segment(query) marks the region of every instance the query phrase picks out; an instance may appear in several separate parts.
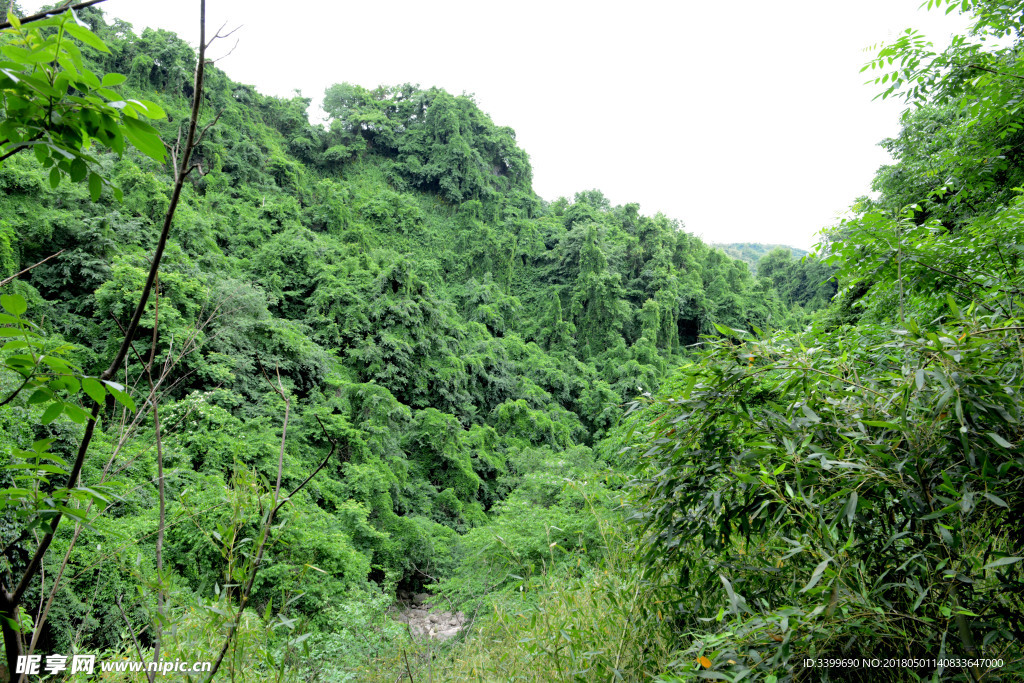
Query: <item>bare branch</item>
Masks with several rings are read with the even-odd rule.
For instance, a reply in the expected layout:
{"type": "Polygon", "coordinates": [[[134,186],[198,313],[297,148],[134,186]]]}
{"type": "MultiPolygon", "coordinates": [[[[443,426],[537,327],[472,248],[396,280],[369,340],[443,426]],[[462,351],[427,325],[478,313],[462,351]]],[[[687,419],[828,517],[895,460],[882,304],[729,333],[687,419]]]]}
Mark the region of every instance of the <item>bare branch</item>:
{"type": "Polygon", "coordinates": [[[61,250],[45,258],[39,262],[29,267],[22,270],[17,273],[6,278],[0,282],[0,287],[10,283],[15,279],[54,258],[62,254],[66,250],[61,248],[61,250]]]}
{"type": "Polygon", "coordinates": [[[218,111],[213,120],[204,126],[197,136],[196,145],[197,146],[202,143],[204,139],[206,134],[219,120],[223,113],[223,110],[218,111]]]}
{"type": "Polygon", "coordinates": [[[139,661],[143,661],[144,659],[138,639],[135,634],[134,629],[125,612],[121,603],[121,596],[116,594],[115,602],[126,624],[128,631],[132,637],[139,661]]]}
{"type": "MultiPolygon", "coordinates": [[[[10,151],[0,156],[0,162],[22,151],[29,149],[31,145],[29,143],[34,142],[42,138],[44,134],[43,132],[39,132],[32,137],[19,143],[14,143],[16,146],[10,151]]],[[[9,144],[11,144],[9,138],[0,144],[0,148],[9,144]]]]}
{"type": "Polygon", "coordinates": [[[235,43],[230,50],[226,53],[215,59],[210,59],[209,62],[214,64],[219,61],[224,59],[231,55],[239,45],[239,41],[240,40],[236,39],[235,43]]]}
{"type": "Polygon", "coordinates": [[[318,416],[315,416],[323,431],[325,436],[332,445],[331,451],[314,471],[288,494],[285,498],[280,501],[274,510],[274,514],[289,500],[297,493],[305,487],[328,463],[334,454],[337,448],[337,442],[328,435],[326,428],[318,416]]]}
{"type": "Polygon", "coordinates": [[[226,39],[245,26],[240,24],[240,25],[231,30],[226,33],[222,33],[227,24],[226,20],[217,30],[211,39],[207,42],[205,47],[208,49],[217,39],[226,39]]]}
{"type": "Polygon", "coordinates": [[[20,145],[8,152],[0,155],[0,162],[1,162],[14,155],[29,148],[25,145],[20,145]]]}

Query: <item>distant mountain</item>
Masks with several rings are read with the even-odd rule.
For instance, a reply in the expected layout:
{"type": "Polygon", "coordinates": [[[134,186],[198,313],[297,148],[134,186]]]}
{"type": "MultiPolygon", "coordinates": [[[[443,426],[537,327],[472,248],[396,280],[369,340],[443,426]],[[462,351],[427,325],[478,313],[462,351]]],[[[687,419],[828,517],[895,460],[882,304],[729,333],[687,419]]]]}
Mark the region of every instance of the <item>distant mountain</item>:
{"type": "Polygon", "coordinates": [[[746,243],[713,243],[709,246],[721,249],[732,258],[746,262],[751,268],[751,272],[756,272],[757,262],[764,256],[776,248],[789,249],[793,257],[797,259],[801,258],[809,253],[808,251],[780,244],[746,243]]]}

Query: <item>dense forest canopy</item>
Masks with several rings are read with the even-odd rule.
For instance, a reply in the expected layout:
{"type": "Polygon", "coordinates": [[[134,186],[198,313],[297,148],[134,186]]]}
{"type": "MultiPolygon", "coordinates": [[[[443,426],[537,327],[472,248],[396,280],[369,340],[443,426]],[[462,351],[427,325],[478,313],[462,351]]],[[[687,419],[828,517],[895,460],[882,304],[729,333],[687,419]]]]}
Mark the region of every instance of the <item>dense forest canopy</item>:
{"type": "Polygon", "coordinates": [[[123,658],[217,660],[221,674],[302,680],[493,680],[804,679],[803,660],[880,653],[926,662],[864,677],[982,680],[994,666],[927,664],[928,657],[1000,658],[1020,671],[1020,550],[1012,522],[1020,513],[1020,220],[1015,47],[984,51],[980,35],[1018,30],[1020,14],[980,1],[975,32],[936,56],[911,35],[884,50],[874,65],[920,104],[908,110],[900,137],[885,143],[896,159],[875,178],[876,198],[857,201],[857,215],[828,231],[819,257],[771,245],[707,246],[670,217],[612,204],[595,188],[547,202],[532,191],[529,155],[468,96],[407,84],[370,88],[341,81],[325,91],[326,123],[310,123],[308,97],[274,98],[237,83],[170,32],[107,22],[96,7],[20,24],[17,5],[0,40],[0,265],[3,347],[0,383],[2,627],[8,668],[19,654],[82,651],[123,658]],[[409,640],[388,612],[396,596],[426,589],[474,619],[453,644],[409,640]],[[950,67],[977,62],[969,78],[950,67]]]}

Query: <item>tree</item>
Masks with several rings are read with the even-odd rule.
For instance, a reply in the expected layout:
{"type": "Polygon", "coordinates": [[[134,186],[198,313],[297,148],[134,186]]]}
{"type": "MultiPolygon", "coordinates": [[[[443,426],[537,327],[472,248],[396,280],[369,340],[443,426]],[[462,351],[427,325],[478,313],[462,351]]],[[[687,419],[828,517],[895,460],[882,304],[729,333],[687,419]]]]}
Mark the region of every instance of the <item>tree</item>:
{"type": "Polygon", "coordinates": [[[1024,3],[989,0],[928,0],[928,8],[947,6],[947,14],[953,11],[971,12],[973,21],[967,35],[956,35],[946,49],[937,53],[923,35],[911,29],[894,42],[883,47],[864,69],[884,72],[872,81],[885,87],[878,97],[902,96],[912,106],[903,115],[904,126],[899,138],[884,143],[899,163],[876,179],[876,190],[888,189],[888,213],[898,212],[909,204],[920,204],[927,212],[921,219],[933,213],[949,227],[960,226],[964,216],[970,216],[1007,202],[1012,195],[1011,189],[1024,183],[1024,127],[1019,123],[1024,106],[1019,95],[1024,81],[1024,66],[1020,60],[1020,19],[1024,3]],[[901,203],[893,190],[900,186],[917,192],[911,197],[904,194],[901,203]],[[1008,45],[1006,39],[1014,34],[1018,38],[1008,45]]]}
{"type": "Polygon", "coordinates": [[[609,271],[605,257],[598,243],[596,227],[592,225],[588,229],[585,245],[580,253],[579,271],[573,291],[572,310],[578,332],[578,344],[586,355],[595,354],[614,345],[628,317],[628,305],[623,299],[620,275],[609,271]]]}
{"type": "MultiPolygon", "coordinates": [[[[120,100],[110,88],[124,82],[125,77],[110,73],[101,81],[84,67],[80,51],[71,38],[103,52],[107,47],[68,10],[52,18],[39,18],[28,28],[15,16],[9,16],[11,42],[0,47],[4,57],[13,61],[17,70],[3,71],[4,107],[0,133],[3,137],[1,161],[32,147],[39,162],[50,169],[50,184],[56,186],[65,175],[78,182],[88,176],[92,200],[99,199],[103,178],[88,167],[98,160],[83,151],[94,137],[122,153],[125,139],[160,162],[167,156],[155,130],[137,119],[139,115],[163,115],[158,106],[120,100]],[[85,97],[70,95],[71,88],[80,89],[85,97]]],[[[107,392],[134,409],[122,386],[113,381],[132,344],[154,285],[185,178],[192,172],[191,155],[197,140],[204,63],[205,31],[196,73],[192,113],[183,147],[173,149],[175,184],[145,285],[118,350],[107,368],[97,377],[86,376],[68,360],[47,359],[31,323],[21,318],[27,309],[21,296],[4,296],[4,306],[11,315],[3,321],[15,327],[30,352],[5,358],[6,368],[25,379],[5,401],[10,401],[26,388],[35,388],[43,403],[50,403],[41,420],[47,424],[63,412],[86,426],[71,464],[47,454],[49,440],[38,441],[23,457],[35,458],[36,490],[8,489],[4,505],[14,502],[25,521],[22,538],[38,527],[41,537],[27,564],[19,567],[15,583],[0,582],[0,616],[9,673],[13,672],[23,644],[20,635],[20,608],[38,575],[42,561],[64,516],[83,517],[68,505],[72,498],[107,503],[102,494],[78,484],[107,392]],[[66,399],[84,391],[87,410],[66,399]],[[50,497],[63,502],[48,504],[39,496],[40,489],[52,491],[50,497]],[[53,474],[67,479],[62,489],[49,479],[53,474]],[[42,458],[57,464],[43,465],[42,458]]]]}

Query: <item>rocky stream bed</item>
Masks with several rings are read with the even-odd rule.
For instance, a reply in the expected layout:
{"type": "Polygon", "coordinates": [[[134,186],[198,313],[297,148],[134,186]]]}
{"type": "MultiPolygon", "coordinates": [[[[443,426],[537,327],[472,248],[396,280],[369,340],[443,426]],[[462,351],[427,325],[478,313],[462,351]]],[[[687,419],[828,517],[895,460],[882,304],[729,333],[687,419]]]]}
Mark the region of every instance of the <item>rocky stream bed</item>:
{"type": "Polygon", "coordinates": [[[427,593],[410,593],[401,590],[398,595],[400,607],[395,619],[408,625],[414,638],[426,638],[443,641],[453,637],[461,631],[467,620],[463,613],[445,609],[441,604],[435,604],[435,596],[427,593]]]}

